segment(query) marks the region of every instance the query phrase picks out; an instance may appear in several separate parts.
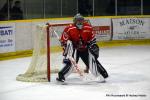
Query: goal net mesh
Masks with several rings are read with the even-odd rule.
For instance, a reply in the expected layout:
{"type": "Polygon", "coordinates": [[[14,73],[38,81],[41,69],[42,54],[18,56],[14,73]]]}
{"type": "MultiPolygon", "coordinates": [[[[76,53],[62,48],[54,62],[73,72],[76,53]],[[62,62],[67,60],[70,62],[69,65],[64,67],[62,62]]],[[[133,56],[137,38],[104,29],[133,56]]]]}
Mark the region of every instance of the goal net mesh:
{"type": "Polygon", "coordinates": [[[60,70],[62,66],[61,64],[62,60],[62,53],[57,51],[61,51],[60,44],[56,35],[55,33],[54,35],[54,29],[55,31],[60,36],[67,24],[55,24],[53,25],[37,25],[36,28],[36,33],[34,33],[34,45],[32,59],[30,64],[27,70],[24,74],[19,74],[16,78],[16,80],[20,81],[31,82],[44,82],[48,81],[48,78],[47,78],[49,74],[48,74],[48,55],[50,56],[50,61],[49,65],[50,69],[49,70],[51,73],[55,73],[59,71],[57,70],[60,70]],[[48,54],[47,48],[49,48],[50,49],[50,53],[48,54]],[[48,46],[48,39],[49,41],[50,46],[48,46]],[[48,36],[49,33],[49,39],[47,38],[48,36]]]}

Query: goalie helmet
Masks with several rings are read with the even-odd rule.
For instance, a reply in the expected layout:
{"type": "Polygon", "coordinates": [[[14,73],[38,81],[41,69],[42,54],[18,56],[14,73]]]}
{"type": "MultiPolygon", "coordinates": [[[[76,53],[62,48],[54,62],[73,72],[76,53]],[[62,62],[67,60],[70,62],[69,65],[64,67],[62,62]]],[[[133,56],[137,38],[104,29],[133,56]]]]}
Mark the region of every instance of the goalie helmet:
{"type": "Polygon", "coordinates": [[[75,24],[78,29],[82,29],[84,20],[84,17],[78,13],[78,14],[75,15],[73,19],[73,23],[75,24]]]}

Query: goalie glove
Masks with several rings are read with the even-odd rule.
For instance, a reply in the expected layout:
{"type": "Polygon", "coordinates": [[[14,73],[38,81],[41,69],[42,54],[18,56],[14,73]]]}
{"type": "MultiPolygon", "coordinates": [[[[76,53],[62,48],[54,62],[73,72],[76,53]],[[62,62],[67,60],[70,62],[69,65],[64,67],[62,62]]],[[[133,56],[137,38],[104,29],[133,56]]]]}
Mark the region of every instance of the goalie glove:
{"type": "Polygon", "coordinates": [[[70,66],[71,62],[68,58],[64,58],[63,61],[64,64],[69,64],[70,66]]]}

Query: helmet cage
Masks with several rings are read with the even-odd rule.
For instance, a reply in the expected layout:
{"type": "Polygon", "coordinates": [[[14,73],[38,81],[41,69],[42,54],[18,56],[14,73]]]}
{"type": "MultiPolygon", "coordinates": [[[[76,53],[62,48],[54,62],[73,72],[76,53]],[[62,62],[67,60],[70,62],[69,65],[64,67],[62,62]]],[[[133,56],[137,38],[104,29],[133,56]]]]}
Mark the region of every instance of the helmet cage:
{"type": "Polygon", "coordinates": [[[82,29],[84,20],[84,17],[82,15],[78,14],[77,13],[74,17],[73,21],[76,26],[78,29],[82,29]]]}

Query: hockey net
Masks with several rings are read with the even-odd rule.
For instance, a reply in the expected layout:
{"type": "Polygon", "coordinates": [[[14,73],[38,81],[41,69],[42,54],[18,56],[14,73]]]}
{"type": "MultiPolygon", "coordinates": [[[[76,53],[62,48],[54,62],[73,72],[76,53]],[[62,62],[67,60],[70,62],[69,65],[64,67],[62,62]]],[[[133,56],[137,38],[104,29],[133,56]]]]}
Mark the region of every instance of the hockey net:
{"type": "Polygon", "coordinates": [[[47,25],[37,25],[36,28],[36,33],[34,35],[34,47],[33,51],[32,60],[26,72],[23,74],[18,75],[16,79],[19,81],[32,82],[43,82],[50,81],[50,77],[51,73],[55,73],[59,71],[57,70],[60,70],[62,66],[62,52],[57,52],[62,50],[61,49],[60,44],[58,38],[63,31],[66,26],[70,24],[53,24],[49,25],[49,24],[47,25]],[[57,34],[54,33],[57,32],[57,34]],[[55,53],[56,52],[58,53],[55,53]]]}

